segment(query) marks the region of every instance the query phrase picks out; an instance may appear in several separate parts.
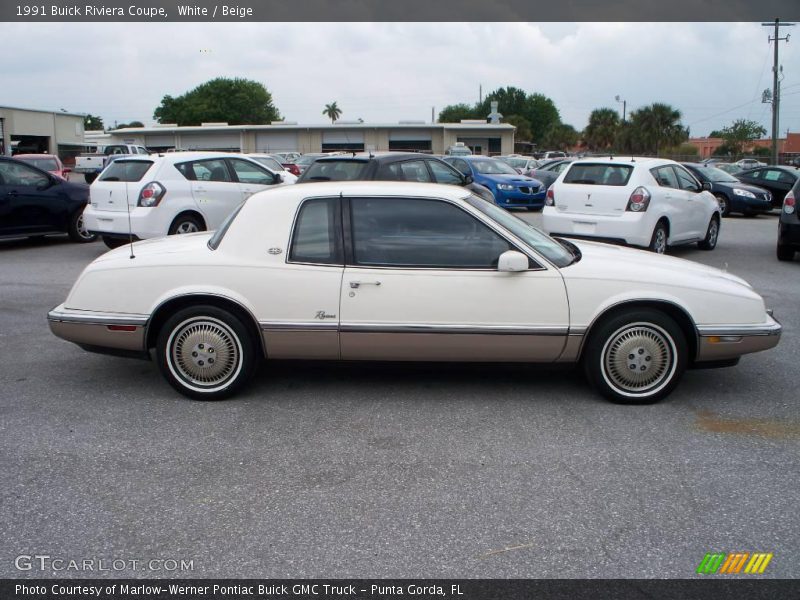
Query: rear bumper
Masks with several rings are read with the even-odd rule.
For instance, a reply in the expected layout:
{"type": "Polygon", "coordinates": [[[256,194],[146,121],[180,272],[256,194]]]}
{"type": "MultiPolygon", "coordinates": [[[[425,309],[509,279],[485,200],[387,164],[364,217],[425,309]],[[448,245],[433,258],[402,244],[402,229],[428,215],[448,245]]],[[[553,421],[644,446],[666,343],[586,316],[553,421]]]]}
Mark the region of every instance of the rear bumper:
{"type": "Polygon", "coordinates": [[[765,324],[746,325],[698,326],[699,342],[696,363],[710,362],[737,358],[743,355],[773,348],[779,343],[782,330],[781,324],[768,314],[765,324]]]}
{"type": "Polygon", "coordinates": [[[590,239],[618,240],[630,245],[645,247],[649,246],[654,225],[650,225],[647,212],[626,212],[616,216],[585,214],[561,213],[555,207],[546,206],[543,212],[542,225],[546,232],[553,236],[574,237],[590,239]]]}
{"type": "Polygon", "coordinates": [[[157,219],[157,215],[153,213],[153,208],[131,207],[130,214],[126,211],[109,211],[99,210],[89,205],[83,213],[84,223],[88,231],[108,237],[127,238],[132,233],[135,239],[145,239],[167,235],[168,225],[162,225],[157,219]]]}
{"type": "Polygon", "coordinates": [[[779,223],[778,242],[781,245],[792,246],[800,248],[800,221],[793,223],[784,222],[784,216],[782,213],[781,220],[779,223]]]}
{"type": "Polygon", "coordinates": [[[145,345],[145,332],[149,315],[110,313],[68,309],[62,304],[49,311],[47,318],[50,328],[53,334],[60,338],[78,345],[86,350],[116,354],[147,356],[145,345]]]}

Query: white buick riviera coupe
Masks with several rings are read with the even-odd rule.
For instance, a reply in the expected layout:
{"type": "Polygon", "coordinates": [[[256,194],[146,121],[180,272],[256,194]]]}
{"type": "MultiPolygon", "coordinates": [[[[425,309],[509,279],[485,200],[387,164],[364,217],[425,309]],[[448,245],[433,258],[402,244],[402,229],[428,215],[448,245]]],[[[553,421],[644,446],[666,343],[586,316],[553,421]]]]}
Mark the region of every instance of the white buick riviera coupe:
{"type": "Polygon", "coordinates": [[[655,402],[671,393],[686,368],[735,365],[741,355],[775,347],[782,331],[752,287],[737,276],[684,260],[599,243],[553,239],[504,210],[457,187],[417,183],[330,182],[283,187],[252,195],[217,230],[143,241],[105,253],[84,270],[65,301],[47,315],[53,334],[91,351],[155,358],[164,376],[176,390],[195,399],[222,399],[244,387],[260,359],[295,359],[581,363],[592,385],[610,400],[625,403],[655,402]]]}

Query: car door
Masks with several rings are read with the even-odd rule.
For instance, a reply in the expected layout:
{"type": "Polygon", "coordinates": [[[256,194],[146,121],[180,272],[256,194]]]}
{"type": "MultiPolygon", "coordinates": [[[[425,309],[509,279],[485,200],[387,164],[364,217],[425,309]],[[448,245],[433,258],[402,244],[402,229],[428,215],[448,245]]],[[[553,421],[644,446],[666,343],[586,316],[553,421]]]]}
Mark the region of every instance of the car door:
{"type": "Polygon", "coordinates": [[[765,187],[772,193],[773,199],[773,206],[781,207],[784,199],[786,195],[792,187],[796,178],[789,173],[781,169],[764,169],[763,178],[758,185],[765,187]]]}
{"type": "Polygon", "coordinates": [[[679,185],[681,189],[685,194],[685,201],[683,210],[687,213],[686,226],[687,239],[704,237],[710,218],[706,195],[703,193],[702,186],[696,178],[682,166],[674,165],[673,167],[677,175],[679,185]]]}
{"type": "Polygon", "coordinates": [[[276,175],[260,165],[248,160],[234,158],[228,160],[238,181],[242,199],[245,200],[252,195],[259,192],[279,184],[280,180],[276,175]]]}
{"type": "Polygon", "coordinates": [[[37,169],[19,162],[0,161],[0,225],[0,233],[5,235],[26,234],[51,231],[64,228],[60,224],[66,220],[65,215],[67,208],[65,202],[53,188],[53,182],[47,174],[37,169]]]}
{"type": "Polygon", "coordinates": [[[669,219],[670,226],[669,237],[670,243],[677,242],[691,238],[691,217],[687,208],[689,200],[687,191],[681,189],[677,173],[672,165],[664,165],[651,170],[659,187],[653,191],[656,197],[651,200],[651,205],[655,204],[655,208],[669,219]]]}
{"type": "Polygon", "coordinates": [[[192,196],[199,210],[204,216],[208,230],[214,229],[220,225],[224,220],[242,201],[242,193],[238,183],[234,179],[224,158],[214,158],[188,162],[177,166],[190,182],[192,196]]]}
{"type": "Polygon", "coordinates": [[[428,165],[433,179],[436,183],[460,186],[465,186],[465,178],[453,167],[445,162],[433,159],[423,161],[428,165]]]}
{"type": "Polygon", "coordinates": [[[345,203],[347,262],[343,276],[340,309],[340,342],[342,359],[410,360],[553,361],[562,353],[569,325],[568,306],[563,280],[556,269],[533,264],[528,271],[512,273],[496,271],[498,256],[513,247],[512,243],[463,208],[444,200],[427,198],[353,198],[345,203]]]}

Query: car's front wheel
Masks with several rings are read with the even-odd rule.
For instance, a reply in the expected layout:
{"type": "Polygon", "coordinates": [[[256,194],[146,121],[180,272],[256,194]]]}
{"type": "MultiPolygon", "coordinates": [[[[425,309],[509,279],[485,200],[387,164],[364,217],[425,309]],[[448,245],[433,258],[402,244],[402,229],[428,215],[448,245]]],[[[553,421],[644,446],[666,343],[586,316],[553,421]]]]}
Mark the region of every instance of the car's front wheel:
{"type": "Polygon", "coordinates": [[[97,238],[97,234],[90,233],[86,228],[83,216],[83,210],[78,210],[71,216],[68,231],[68,235],[73,242],[84,243],[94,242],[97,238]]]}
{"type": "Polygon", "coordinates": [[[590,383],[604,396],[614,402],[626,404],[643,404],[656,402],[665,397],[675,388],[686,368],[688,356],[687,343],[683,332],[673,319],[660,311],[649,309],[637,309],[627,313],[621,313],[604,321],[592,332],[583,357],[583,366],[590,383]]]}
{"type": "Polygon", "coordinates": [[[698,243],[698,247],[703,250],[712,250],[716,247],[720,228],[720,218],[715,214],[712,217],[708,225],[706,235],[704,239],[698,243]]]}
{"type": "Polygon", "coordinates": [[[716,198],[720,208],[721,216],[725,217],[729,216],[730,212],[730,206],[727,197],[723,194],[715,194],[715,198],[716,198]]]}
{"type": "Polygon", "coordinates": [[[236,315],[214,306],[200,305],[179,311],[166,322],[159,332],[156,351],[159,368],[171,386],[187,397],[202,400],[219,400],[231,396],[244,386],[254,370],[257,351],[257,346],[244,323],[236,315]]]}

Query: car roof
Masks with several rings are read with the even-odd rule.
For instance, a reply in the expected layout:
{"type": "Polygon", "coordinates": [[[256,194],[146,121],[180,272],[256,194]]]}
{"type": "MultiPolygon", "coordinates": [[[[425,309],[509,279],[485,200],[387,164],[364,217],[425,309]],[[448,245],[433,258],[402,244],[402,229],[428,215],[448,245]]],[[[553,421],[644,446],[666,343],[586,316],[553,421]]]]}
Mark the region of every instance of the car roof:
{"type": "Polygon", "coordinates": [[[464,199],[471,194],[470,190],[459,186],[446,185],[434,183],[379,181],[327,181],[307,183],[302,185],[282,186],[268,192],[273,197],[277,194],[299,200],[311,197],[328,197],[341,195],[378,197],[383,196],[402,196],[440,198],[454,200],[464,199]]]}
{"type": "Polygon", "coordinates": [[[600,157],[596,156],[576,160],[572,162],[573,166],[583,164],[617,164],[631,166],[644,166],[650,168],[657,166],[668,164],[679,164],[674,161],[669,159],[650,157],[642,157],[630,156],[626,157],[614,156],[608,156],[600,157]]]}
{"type": "Polygon", "coordinates": [[[410,159],[417,158],[434,158],[440,160],[442,158],[430,154],[426,154],[411,152],[391,152],[363,153],[359,152],[332,156],[327,156],[319,158],[317,162],[345,161],[366,162],[374,161],[379,162],[386,162],[398,160],[406,158],[410,159]]]}
{"type": "Polygon", "coordinates": [[[12,156],[16,159],[33,158],[56,158],[58,157],[52,154],[42,153],[21,153],[12,156]]]}

